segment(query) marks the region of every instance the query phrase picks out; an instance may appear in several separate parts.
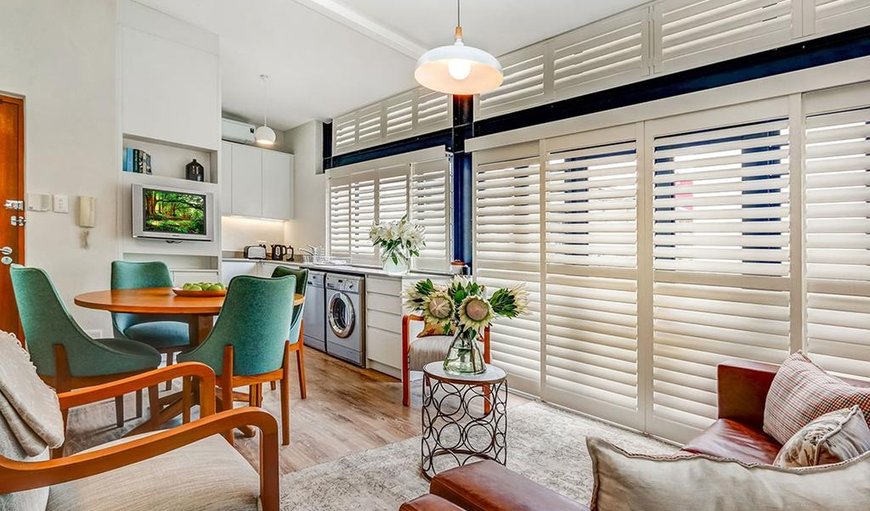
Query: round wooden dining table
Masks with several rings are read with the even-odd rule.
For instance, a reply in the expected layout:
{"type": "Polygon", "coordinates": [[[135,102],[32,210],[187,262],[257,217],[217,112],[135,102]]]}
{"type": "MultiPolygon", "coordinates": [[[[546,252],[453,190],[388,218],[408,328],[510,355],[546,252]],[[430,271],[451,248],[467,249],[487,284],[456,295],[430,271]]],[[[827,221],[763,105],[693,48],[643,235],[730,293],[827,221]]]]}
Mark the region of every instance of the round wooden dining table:
{"type": "MultiPolygon", "coordinates": [[[[118,313],[176,315],[185,317],[190,327],[189,331],[191,344],[198,345],[207,337],[212,328],[215,316],[219,314],[226,296],[208,296],[196,297],[176,295],[169,286],[159,288],[151,288],[95,291],[77,295],[74,299],[74,303],[82,307],[118,313]]],[[[294,305],[301,305],[305,297],[297,293],[294,298],[294,305]]]]}

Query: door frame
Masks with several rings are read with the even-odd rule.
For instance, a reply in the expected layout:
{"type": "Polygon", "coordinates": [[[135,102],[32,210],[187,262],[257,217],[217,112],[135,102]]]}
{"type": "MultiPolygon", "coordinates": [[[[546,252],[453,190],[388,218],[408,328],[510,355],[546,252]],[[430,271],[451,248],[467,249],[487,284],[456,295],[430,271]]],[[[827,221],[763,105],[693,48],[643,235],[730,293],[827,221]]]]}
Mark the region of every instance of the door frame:
{"type": "MultiPolygon", "coordinates": [[[[18,176],[17,199],[25,201],[25,140],[26,136],[25,121],[25,102],[24,98],[0,93],[0,103],[9,103],[16,104],[18,108],[17,122],[19,135],[18,146],[18,167],[17,172],[18,176]]],[[[26,224],[17,228],[18,244],[17,264],[25,265],[25,246],[26,224]]],[[[19,340],[24,346],[23,330],[19,316],[17,336],[19,340]]],[[[22,216],[26,217],[25,210],[17,212],[22,216]]]]}

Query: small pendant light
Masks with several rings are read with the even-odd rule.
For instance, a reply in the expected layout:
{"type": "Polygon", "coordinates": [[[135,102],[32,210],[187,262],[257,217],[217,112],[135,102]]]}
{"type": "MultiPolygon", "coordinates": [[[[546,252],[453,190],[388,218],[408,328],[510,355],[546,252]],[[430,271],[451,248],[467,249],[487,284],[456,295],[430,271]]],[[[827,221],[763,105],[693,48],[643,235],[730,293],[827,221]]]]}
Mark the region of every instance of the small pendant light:
{"type": "Polygon", "coordinates": [[[503,81],[503,70],[498,60],[486,51],[463,44],[460,11],[460,0],[457,0],[457,25],[455,31],[455,44],[438,47],[428,51],[418,59],[414,76],[417,82],[428,89],[448,94],[461,95],[469,95],[492,91],[499,87],[503,81]]]}
{"type": "Polygon", "coordinates": [[[264,87],[264,124],[256,129],[254,133],[255,142],[258,144],[270,146],[274,144],[276,140],[276,135],[273,129],[268,126],[267,121],[268,88],[267,83],[269,76],[263,73],[260,77],[263,82],[264,87]]]}

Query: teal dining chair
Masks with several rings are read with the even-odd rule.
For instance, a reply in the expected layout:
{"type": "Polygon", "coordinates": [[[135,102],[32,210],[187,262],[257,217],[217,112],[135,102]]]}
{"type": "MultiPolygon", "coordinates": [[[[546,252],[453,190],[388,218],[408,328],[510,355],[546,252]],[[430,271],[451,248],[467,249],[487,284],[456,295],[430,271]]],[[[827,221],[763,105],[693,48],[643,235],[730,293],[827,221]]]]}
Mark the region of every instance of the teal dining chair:
{"type": "MultiPolygon", "coordinates": [[[[288,339],[291,351],[296,353],[298,378],[299,382],[301,399],[307,399],[307,388],[305,379],[304,362],[304,327],[302,319],[303,317],[304,302],[293,307],[291,323],[288,339]]],[[[304,296],[307,288],[309,269],[295,269],[284,266],[278,266],[273,270],[272,277],[294,276],[296,279],[296,286],[295,293],[304,296]]],[[[274,381],[272,384],[272,390],[275,390],[274,381]]]]}
{"type": "MultiPolygon", "coordinates": [[[[190,345],[189,324],[183,316],[171,315],[112,313],[113,328],[115,337],[137,341],[150,345],[166,356],[166,365],[173,365],[175,354],[190,345]]],[[[165,287],[172,287],[173,283],[169,270],[165,263],[159,261],[142,262],[113,261],[111,268],[111,289],[135,289],[165,287]]],[[[167,391],[172,382],[166,382],[167,391]]]]}
{"type": "MultiPolygon", "coordinates": [[[[235,398],[246,399],[251,406],[262,406],[261,384],[279,381],[281,389],[281,416],[283,445],[288,445],[290,432],[289,391],[290,370],[289,365],[290,346],[287,337],[291,321],[291,314],[286,313],[292,309],[296,280],[294,276],[270,278],[241,275],[233,278],[230,282],[224,304],[212,330],[203,342],[189,351],[180,353],[177,358],[179,362],[201,362],[211,367],[218,377],[220,408],[224,410],[231,410],[235,398]],[[233,389],[242,386],[249,386],[249,394],[245,396],[234,394],[233,389]]],[[[226,439],[232,444],[233,440],[231,433],[226,439]]]]}
{"type": "MultiPolygon", "coordinates": [[[[105,383],[157,368],[161,361],[160,353],[152,347],[142,343],[126,339],[95,339],[86,334],[70,315],[46,272],[42,269],[13,265],[10,270],[13,289],[24,332],[25,344],[40,377],[60,393],[83,387],[105,383]]],[[[115,400],[117,425],[121,427],[124,421],[123,396],[115,400]]],[[[152,404],[156,401],[156,387],[152,391],[152,404]]],[[[152,409],[151,414],[154,420],[158,414],[152,409]]],[[[136,405],[141,415],[141,400],[136,405]]],[[[63,410],[64,422],[68,410],[63,410]]]]}

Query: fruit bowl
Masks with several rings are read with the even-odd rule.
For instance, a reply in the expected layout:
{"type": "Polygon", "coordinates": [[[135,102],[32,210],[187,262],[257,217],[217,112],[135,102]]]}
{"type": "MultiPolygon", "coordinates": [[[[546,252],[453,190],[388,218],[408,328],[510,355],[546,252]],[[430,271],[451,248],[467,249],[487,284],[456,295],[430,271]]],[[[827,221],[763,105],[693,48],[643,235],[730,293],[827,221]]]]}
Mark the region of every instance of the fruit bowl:
{"type": "Polygon", "coordinates": [[[172,289],[175,294],[179,296],[196,297],[211,297],[226,296],[226,288],[218,284],[219,289],[212,288],[217,284],[210,283],[189,283],[184,285],[184,287],[173,287],[172,289]]]}

